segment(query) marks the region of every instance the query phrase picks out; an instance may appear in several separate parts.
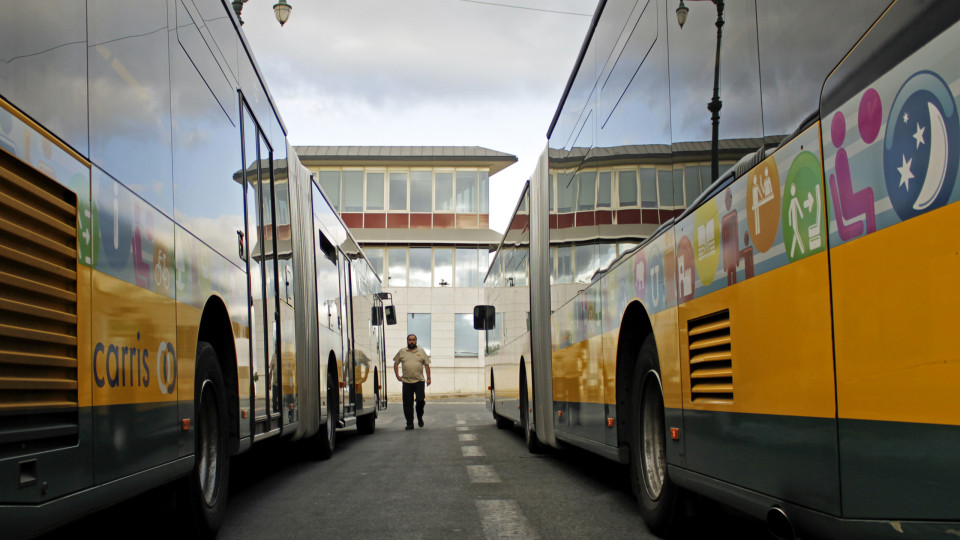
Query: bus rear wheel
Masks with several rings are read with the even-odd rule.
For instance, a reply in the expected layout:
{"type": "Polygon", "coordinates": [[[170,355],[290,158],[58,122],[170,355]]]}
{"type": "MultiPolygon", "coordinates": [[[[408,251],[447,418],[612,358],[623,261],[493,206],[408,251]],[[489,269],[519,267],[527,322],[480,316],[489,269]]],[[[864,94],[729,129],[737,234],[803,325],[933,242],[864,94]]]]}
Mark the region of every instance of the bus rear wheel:
{"type": "Polygon", "coordinates": [[[338,390],[338,385],[336,377],[336,371],[331,364],[326,377],[326,422],[320,426],[319,431],[309,439],[309,444],[316,457],[323,460],[330,458],[332,455],[335,447],[337,418],[339,413],[338,390]]]}
{"type": "Polygon", "coordinates": [[[229,439],[226,394],[223,377],[215,350],[208,342],[198,342],[195,382],[195,442],[196,448],[195,465],[189,476],[182,484],[186,492],[179,499],[189,506],[184,510],[190,517],[197,537],[214,538],[222,523],[226,506],[229,476],[229,439]]]}
{"type": "Polygon", "coordinates": [[[491,400],[492,404],[493,416],[495,420],[496,426],[499,429],[506,429],[513,426],[513,422],[510,420],[500,415],[496,411],[496,394],[495,387],[491,378],[491,400]]]}
{"type": "Polygon", "coordinates": [[[630,449],[631,455],[631,482],[640,507],[643,518],[652,533],[662,536],[671,536],[677,532],[683,507],[679,488],[673,484],[668,474],[666,456],[666,435],[663,400],[659,380],[654,371],[645,372],[638,369],[634,385],[630,449]]]}
{"type": "Polygon", "coordinates": [[[546,450],[537,437],[536,433],[532,426],[526,381],[524,376],[520,378],[520,408],[521,428],[524,434],[525,442],[527,448],[530,453],[538,454],[546,450]]]}

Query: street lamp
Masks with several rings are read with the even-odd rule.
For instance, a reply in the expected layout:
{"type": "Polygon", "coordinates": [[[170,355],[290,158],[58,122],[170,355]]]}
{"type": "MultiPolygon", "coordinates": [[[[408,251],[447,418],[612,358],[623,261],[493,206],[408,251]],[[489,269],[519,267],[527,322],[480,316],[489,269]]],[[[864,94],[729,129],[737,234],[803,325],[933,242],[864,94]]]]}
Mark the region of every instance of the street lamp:
{"type": "MultiPolygon", "coordinates": [[[[717,40],[715,62],[715,72],[712,98],[707,107],[712,114],[711,168],[712,180],[716,180],[719,175],[718,150],[718,135],[720,115],[722,104],[719,98],[720,54],[722,27],[724,23],[723,16],[724,4],[723,0],[711,0],[717,7],[717,19],[715,24],[717,28],[717,40]]],[[[679,25],[681,29],[686,21],[689,10],[681,0],[676,12],[679,25]]]]}
{"type": "MultiPolygon", "coordinates": [[[[292,8],[292,6],[288,4],[286,0],[280,0],[273,7],[276,19],[283,26],[289,18],[292,8]]],[[[243,6],[248,0],[233,0],[232,5],[240,23],[243,25],[243,21],[241,17],[243,6]]]]}

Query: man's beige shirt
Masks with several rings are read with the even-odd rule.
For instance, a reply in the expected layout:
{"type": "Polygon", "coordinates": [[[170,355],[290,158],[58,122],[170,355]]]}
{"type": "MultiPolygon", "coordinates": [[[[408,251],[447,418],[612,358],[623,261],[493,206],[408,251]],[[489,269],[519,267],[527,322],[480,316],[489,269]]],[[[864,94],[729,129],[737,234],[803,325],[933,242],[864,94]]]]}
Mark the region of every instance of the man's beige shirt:
{"type": "Polygon", "coordinates": [[[430,365],[430,358],[423,348],[418,347],[413,350],[406,348],[401,349],[394,357],[394,365],[400,363],[402,367],[402,374],[401,381],[408,383],[413,383],[425,381],[424,372],[424,366],[430,365]]]}

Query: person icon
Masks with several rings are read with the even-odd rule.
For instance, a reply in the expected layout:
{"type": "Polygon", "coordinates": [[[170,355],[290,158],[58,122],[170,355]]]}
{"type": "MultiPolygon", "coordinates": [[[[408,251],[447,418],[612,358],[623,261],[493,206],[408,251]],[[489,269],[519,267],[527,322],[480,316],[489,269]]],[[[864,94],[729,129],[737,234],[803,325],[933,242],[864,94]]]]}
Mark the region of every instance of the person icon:
{"type": "Polygon", "coordinates": [[[756,174],[751,177],[753,186],[751,190],[752,200],[752,208],[754,216],[756,234],[760,234],[761,228],[761,217],[760,208],[774,200],[775,196],[769,171],[769,167],[765,166],[763,179],[761,180],[756,174]]]}
{"type": "Polygon", "coordinates": [[[800,219],[804,216],[799,198],[796,194],[796,184],[790,185],[790,193],[791,199],[788,212],[788,223],[793,232],[793,240],[791,241],[790,254],[791,260],[794,256],[795,250],[799,246],[801,256],[804,252],[804,247],[800,235],[800,219]]]}

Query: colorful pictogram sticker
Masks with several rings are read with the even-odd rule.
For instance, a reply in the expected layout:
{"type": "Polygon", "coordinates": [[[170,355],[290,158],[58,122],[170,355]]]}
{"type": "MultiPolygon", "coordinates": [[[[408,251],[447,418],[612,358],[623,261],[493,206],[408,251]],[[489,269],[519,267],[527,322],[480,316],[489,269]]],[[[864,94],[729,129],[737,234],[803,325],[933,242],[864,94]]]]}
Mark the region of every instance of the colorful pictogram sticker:
{"type": "Polygon", "coordinates": [[[685,235],[678,240],[676,259],[677,269],[676,273],[678,297],[678,303],[682,303],[693,299],[696,275],[695,272],[694,251],[690,238],[685,235]]]}
{"type": "Polygon", "coordinates": [[[824,227],[821,165],[817,156],[808,151],[802,151],[793,161],[788,171],[784,187],[781,210],[784,246],[788,259],[792,262],[821,251],[825,249],[827,231],[824,227]]]}
{"type": "Polygon", "coordinates": [[[664,259],[662,254],[659,249],[653,248],[647,261],[646,270],[647,273],[645,283],[646,299],[653,308],[657,309],[665,307],[667,302],[666,296],[664,259]]]}
{"type": "Polygon", "coordinates": [[[911,76],[900,89],[891,106],[887,121],[883,151],[884,177],[889,198],[896,213],[902,221],[942,206],[949,201],[956,178],[960,156],[960,125],[955,101],[948,86],[940,76],[930,71],[920,71],[911,76]]]}
{"type": "Polygon", "coordinates": [[[647,266],[646,255],[646,251],[641,251],[634,257],[634,292],[636,297],[641,299],[646,300],[647,266]]]}
{"type": "Polygon", "coordinates": [[[715,199],[711,199],[696,209],[694,216],[694,242],[696,269],[700,281],[706,286],[711,284],[716,274],[719,263],[721,243],[719,214],[715,199]]]}
{"type": "Polygon", "coordinates": [[[749,173],[746,198],[748,230],[754,245],[758,251],[765,252],[772,247],[776,239],[780,220],[781,196],[781,189],[778,168],[772,156],[762,162],[749,173]]]}

